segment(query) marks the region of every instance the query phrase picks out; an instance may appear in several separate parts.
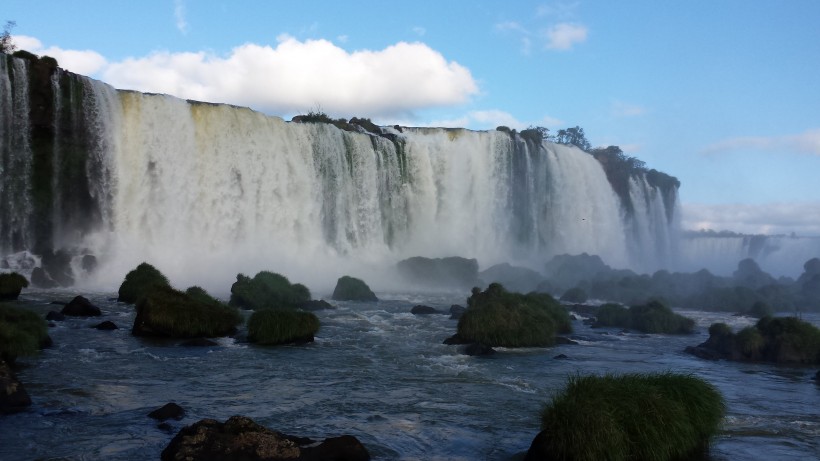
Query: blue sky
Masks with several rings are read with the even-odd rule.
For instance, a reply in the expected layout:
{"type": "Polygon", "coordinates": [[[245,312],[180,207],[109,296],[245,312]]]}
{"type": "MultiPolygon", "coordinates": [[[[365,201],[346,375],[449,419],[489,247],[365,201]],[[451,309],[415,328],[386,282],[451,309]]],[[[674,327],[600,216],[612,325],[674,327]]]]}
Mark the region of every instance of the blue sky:
{"type": "Polygon", "coordinates": [[[57,57],[63,67],[98,78],[117,87],[168,93],[183,97],[244,105],[288,119],[296,113],[319,108],[337,117],[368,116],[379,124],[462,126],[473,129],[542,125],[554,130],[579,124],[594,146],[616,145],[655,168],[680,178],[684,226],[754,233],[791,233],[820,236],[820,26],[820,2],[812,0],[772,1],[544,1],[289,2],[279,1],[56,1],[4,0],[0,20],[16,20],[15,41],[21,48],[57,57]]]}

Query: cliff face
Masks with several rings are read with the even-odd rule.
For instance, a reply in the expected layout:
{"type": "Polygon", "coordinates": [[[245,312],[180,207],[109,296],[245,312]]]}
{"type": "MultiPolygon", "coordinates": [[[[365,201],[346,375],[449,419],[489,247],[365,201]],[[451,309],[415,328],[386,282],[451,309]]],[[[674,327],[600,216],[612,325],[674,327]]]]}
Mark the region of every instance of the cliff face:
{"type": "Polygon", "coordinates": [[[318,261],[388,263],[414,255],[476,257],[483,266],[506,261],[538,266],[557,253],[597,253],[613,266],[650,270],[666,264],[673,251],[676,228],[675,212],[678,184],[646,170],[615,180],[596,158],[575,148],[529,139],[513,132],[423,128],[377,127],[364,120],[330,123],[288,122],[239,107],[180,100],[169,96],[118,91],[101,82],[58,69],[51,59],[1,57],[0,65],[0,127],[3,176],[0,183],[0,257],[27,250],[41,256],[62,250],[77,269],[81,257],[90,253],[119,268],[146,260],[180,266],[180,271],[216,266],[237,274],[237,260],[278,261],[307,266],[318,261]]]}

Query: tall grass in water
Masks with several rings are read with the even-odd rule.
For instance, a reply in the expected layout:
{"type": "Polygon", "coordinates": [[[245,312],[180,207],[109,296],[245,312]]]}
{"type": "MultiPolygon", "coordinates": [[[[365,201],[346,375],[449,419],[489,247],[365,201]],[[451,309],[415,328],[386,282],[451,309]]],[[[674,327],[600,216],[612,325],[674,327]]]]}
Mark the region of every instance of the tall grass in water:
{"type": "Polygon", "coordinates": [[[718,432],[726,407],[722,395],[710,383],[691,375],[661,373],[571,377],[564,391],[554,397],[542,412],[542,434],[541,443],[529,459],[570,459],[575,461],[598,460],[622,461],[631,460],[654,461],[667,461],[684,459],[704,453],[708,448],[710,438],[718,432]]]}
{"type": "Polygon", "coordinates": [[[32,355],[49,342],[46,322],[38,315],[29,311],[4,304],[0,304],[0,358],[12,364],[18,356],[32,355]]]}
{"type": "Polygon", "coordinates": [[[265,309],[254,312],[248,320],[248,341],[264,345],[273,345],[297,342],[310,342],[321,327],[318,318],[313,313],[289,309],[265,309]]]}
{"type": "Polygon", "coordinates": [[[144,296],[156,288],[171,286],[166,276],[150,264],[143,262],[126,274],[125,278],[118,291],[118,301],[129,303],[136,303],[144,296]]]}
{"type": "Polygon", "coordinates": [[[237,309],[218,302],[204,302],[196,297],[169,287],[155,288],[151,293],[142,297],[137,305],[137,317],[134,324],[134,333],[182,338],[199,337],[216,337],[232,334],[242,319],[237,309]]]}

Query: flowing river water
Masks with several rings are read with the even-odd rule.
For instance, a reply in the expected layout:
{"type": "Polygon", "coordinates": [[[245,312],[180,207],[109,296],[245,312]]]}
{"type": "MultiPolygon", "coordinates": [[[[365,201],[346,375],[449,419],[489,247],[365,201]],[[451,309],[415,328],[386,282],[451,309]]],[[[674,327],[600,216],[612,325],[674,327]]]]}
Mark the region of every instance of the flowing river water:
{"type": "MultiPolygon", "coordinates": [[[[317,312],[322,325],[314,343],[303,346],[259,347],[231,338],[221,338],[215,347],[181,347],[177,343],[133,337],[129,332],[135,315],[133,306],[110,301],[114,293],[83,294],[104,310],[102,318],[70,318],[49,328],[55,345],[35,357],[23,359],[24,368],[17,373],[34,401],[26,412],[0,417],[0,460],[159,460],[159,454],[178,430],[203,418],[224,420],[233,415],[245,415],[274,430],[317,439],[346,433],[358,437],[376,460],[519,460],[539,430],[539,411],[552,395],[560,391],[571,374],[671,371],[697,375],[717,386],[727,400],[728,413],[711,450],[713,460],[820,459],[820,386],[811,380],[816,368],[706,361],[683,353],[684,347],[705,341],[709,324],[722,320],[738,328],[754,321],[721,313],[680,312],[697,320],[698,333],[688,336],[647,335],[610,329],[593,329],[575,320],[573,337],[579,344],[545,348],[501,349],[490,357],[469,357],[441,341],[455,332],[457,322],[446,315],[415,316],[409,312],[415,304],[425,304],[446,312],[452,303],[464,304],[466,294],[379,293],[381,301],[374,303],[334,302],[336,308],[317,312]],[[146,414],[172,400],[187,410],[182,421],[170,420],[171,430],[162,430],[146,414]],[[110,319],[121,329],[101,332],[89,326],[110,319]]],[[[77,293],[31,291],[23,296],[31,308],[41,314],[60,309],[49,301],[68,301],[77,293]]],[[[807,314],[803,318],[820,325],[820,316],[807,314]]]]}

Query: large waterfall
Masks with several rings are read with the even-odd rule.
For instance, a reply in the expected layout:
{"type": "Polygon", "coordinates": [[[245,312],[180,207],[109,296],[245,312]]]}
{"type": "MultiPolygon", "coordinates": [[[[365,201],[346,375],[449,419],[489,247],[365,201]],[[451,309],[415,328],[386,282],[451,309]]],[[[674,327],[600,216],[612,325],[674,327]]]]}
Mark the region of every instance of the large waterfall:
{"type": "Polygon", "coordinates": [[[367,273],[374,277],[400,259],[417,255],[436,257],[457,255],[477,258],[482,267],[505,261],[540,269],[553,254],[599,254],[609,265],[647,271],[666,266],[676,249],[677,189],[661,191],[640,174],[630,178],[628,198],[616,194],[598,160],[577,148],[545,142],[538,144],[506,131],[477,132],[462,129],[384,128],[381,134],[340,130],[331,124],[286,122],[245,108],[181,100],[170,96],[119,91],[103,83],[54,68],[41,77],[28,61],[0,55],[0,134],[2,141],[0,196],[0,258],[25,251],[37,255],[62,248],[74,255],[79,281],[108,287],[118,284],[127,271],[143,260],[153,263],[181,287],[191,283],[227,287],[238,272],[253,273],[261,269],[277,270],[305,283],[325,286],[344,273],[367,273]],[[85,274],[75,260],[85,254],[96,255],[98,269],[85,274]],[[50,101],[39,115],[30,105],[36,97],[50,101]]]}

